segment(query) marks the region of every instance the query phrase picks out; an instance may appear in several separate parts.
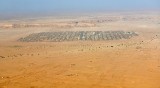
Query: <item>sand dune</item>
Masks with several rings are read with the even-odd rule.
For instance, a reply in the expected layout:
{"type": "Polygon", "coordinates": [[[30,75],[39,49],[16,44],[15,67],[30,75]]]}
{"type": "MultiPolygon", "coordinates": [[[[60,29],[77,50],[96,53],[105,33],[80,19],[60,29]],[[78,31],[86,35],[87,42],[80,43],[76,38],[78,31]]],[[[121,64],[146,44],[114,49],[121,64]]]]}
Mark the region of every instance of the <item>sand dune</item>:
{"type": "MultiPolygon", "coordinates": [[[[0,88],[160,88],[160,50],[160,26],[159,22],[160,16],[155,14],[151,15],[146,14],[138,15],[140,14],[122,15],[109,16],[104,14],[99,16],[91,17],[85,17],[85,20],[78,17],[73,20],[72,17],[66,21],[66,19],[61,19],[60,23],[58,19],[38,19],[35,21],[23,21],[19,22],[15,21],[1,21],[0,30],[0,88]],[[138,36],[126,39],[111,40],[103,41],[74,41],[50,42],[46,41],[38,42],[22,42],[17,39],[23,38],[31,34],[42,33],[53,33],[55,32],[62,33],[65,31],[132,31],[137,32],[138,36]]],[[[58,39],[59,35],[56,35],[58,39]]]]}

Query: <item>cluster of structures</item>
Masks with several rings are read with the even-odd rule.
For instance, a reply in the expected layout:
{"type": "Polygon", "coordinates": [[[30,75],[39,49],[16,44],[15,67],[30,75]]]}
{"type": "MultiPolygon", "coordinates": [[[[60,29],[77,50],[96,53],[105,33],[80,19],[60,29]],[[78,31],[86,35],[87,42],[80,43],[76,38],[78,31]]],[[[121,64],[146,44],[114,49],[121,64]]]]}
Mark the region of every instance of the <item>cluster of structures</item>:
{"type": "Polygon", "coordinates": [[[24,38],[20,38],[19,41],[26,42],[45,42],[47,41],[52,42],[56,42],[71,41],[99,41],[114,40],[125,39],[129,39],[134,36],[138,36],[138,34],[134,32],[130,32],[118,31],[66,31],[62,32],[48,32],[34,33],[24,38]]]}

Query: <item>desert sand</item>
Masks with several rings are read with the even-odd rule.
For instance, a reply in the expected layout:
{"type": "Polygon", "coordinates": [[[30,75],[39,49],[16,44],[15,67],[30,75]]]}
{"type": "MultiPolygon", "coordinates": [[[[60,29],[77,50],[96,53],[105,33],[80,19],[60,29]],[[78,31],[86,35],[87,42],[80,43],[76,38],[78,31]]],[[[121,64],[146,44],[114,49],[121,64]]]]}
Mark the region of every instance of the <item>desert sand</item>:
{"type": "Polygon", "coordinates": [[[54,17],[30,19],[26,19],[6,20],[0,21],[0,88],[160,88],[160,22],[160,16],[156,13],[152,13],[148,12],[151,14],[141,13],[137,14],[133,13],[113,14],[102,13],[104,14],[91,15],[65,17],[54,17]],[[111,40],[103,41],[74,41],[52,42],[26,42],[16,41],[19,39],[27,36],[33,33],[47,32],[72,31],[134,31],[139,35],[133,37],[129,39],[111,40]]]}

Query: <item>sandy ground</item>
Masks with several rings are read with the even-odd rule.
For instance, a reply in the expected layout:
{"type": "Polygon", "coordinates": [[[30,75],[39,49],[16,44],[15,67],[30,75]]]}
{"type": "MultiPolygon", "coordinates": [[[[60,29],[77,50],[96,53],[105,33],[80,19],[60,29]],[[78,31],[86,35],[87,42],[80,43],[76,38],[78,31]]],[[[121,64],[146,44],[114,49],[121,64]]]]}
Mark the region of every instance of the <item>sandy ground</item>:
{"type": "MultiPolygon", "coordinates": [[[[112,22],[96,23],[96,27],[85,27],[63,28],[55,28],[49,27],[41,28],[43,27],[25,28],[18,28],[0,29],[0,88],[160,88],[160,32],[159,28],[160,28],[159,20],[157,20],[158,16],[152,15],[146,15],[144,14],[139,17],[145,17],[142,19],[136,19],[120,20],[112,22]],[[47,31],[62,31],[71,30],[77,31],[80,30],[103,30],[107,31],[110,30],[114,30],[135,31],[140,35],[128,40],[100,41],[92,41],[58,42],[34,42],[30,43],[24,42],[17,42],[16,40],[29,34],[47,31]],[[146,17],[151,19],[147,20],[146,17]]],[[[130,17],[136,18],[138,15],[131,15],[130,17]]],[[[107,16],[102,15],[101,18],[105,18],[107,16]]],[[[1,22],[1,24],[6,23],[6,22],[1,22]]],[[[13,22],[7,22],[8,23],[12,23],[13,22]]],[[[115,15],[121,17],[121,16],[115,15]]]]}

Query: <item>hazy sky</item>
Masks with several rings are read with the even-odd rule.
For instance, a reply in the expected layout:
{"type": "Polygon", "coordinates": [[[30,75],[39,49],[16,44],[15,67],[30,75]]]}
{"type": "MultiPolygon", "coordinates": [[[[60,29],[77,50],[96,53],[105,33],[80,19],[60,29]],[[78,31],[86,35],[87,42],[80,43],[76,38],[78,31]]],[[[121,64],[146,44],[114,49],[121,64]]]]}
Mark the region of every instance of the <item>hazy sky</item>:
{"type": "Polygon", "coordinates": [[[90,12],[112,11],[133,11],[140,10],[144,11],[149,10],[160,10],[160,0],[0,0],[0,18],[4,18],[4,17],[8,16],[8,17],[12,15],[16,16],[20,16],[28,14],[39,14],[56,13],[75,12],[90,12]]]}
{"type": "Polygon", "coordinates": [[[160,0],[0,0],[0,13],[7,12],[28,12],[32,11],[36,12],[51,11],[77,11],[86,11],[103,10],[145,10],[160,9],[160,0]]]}

